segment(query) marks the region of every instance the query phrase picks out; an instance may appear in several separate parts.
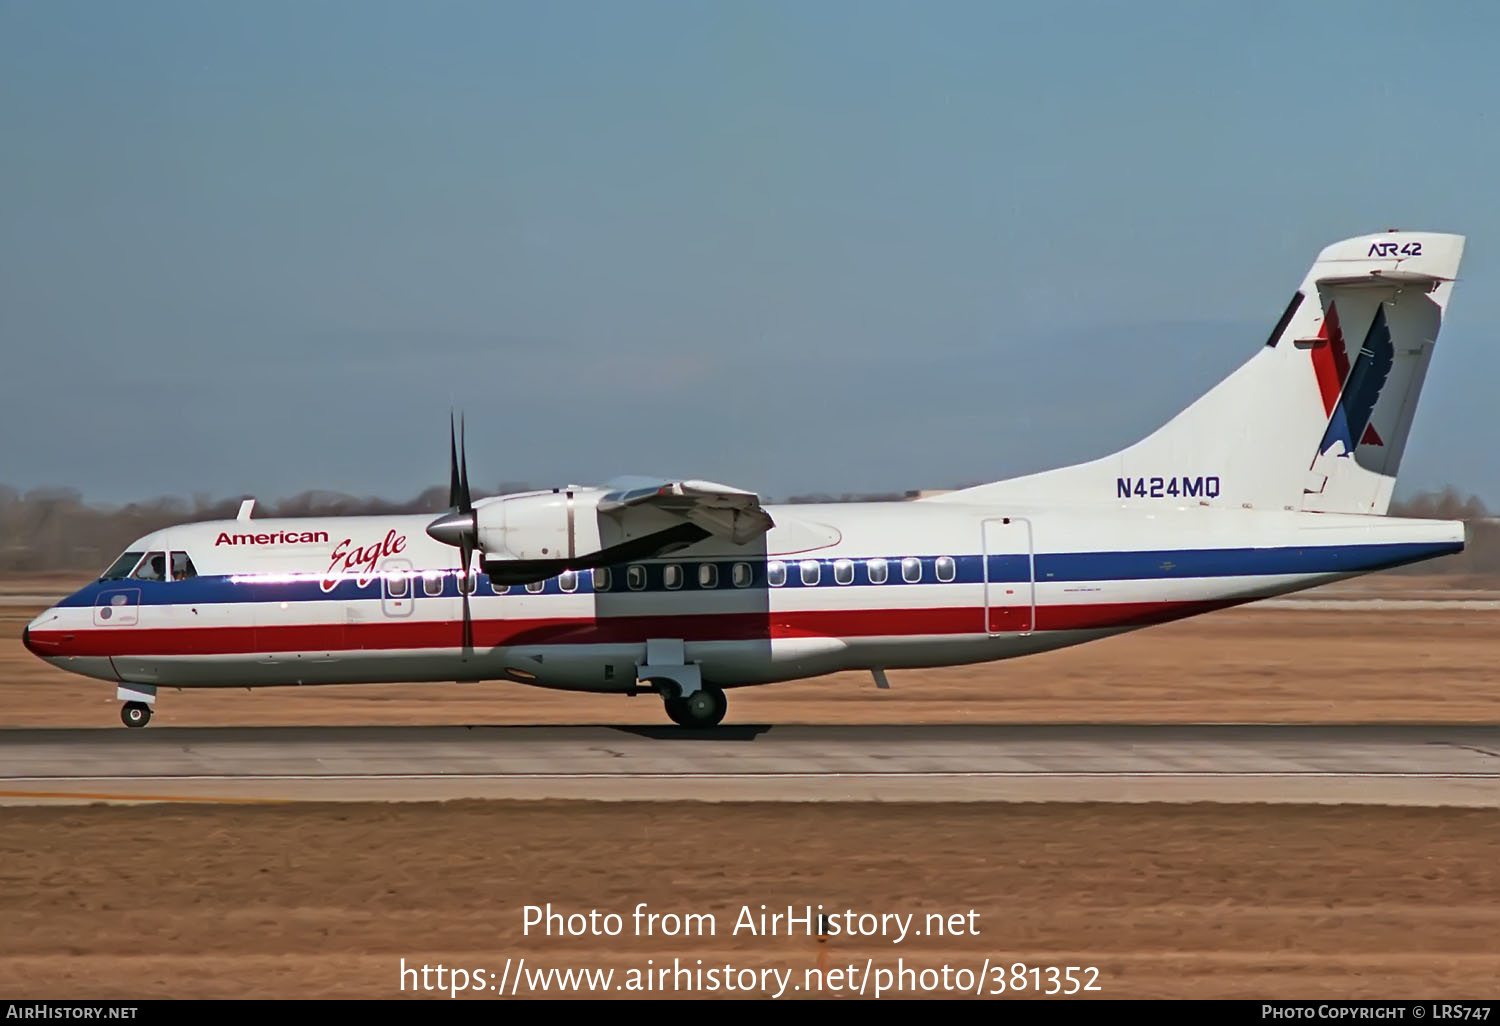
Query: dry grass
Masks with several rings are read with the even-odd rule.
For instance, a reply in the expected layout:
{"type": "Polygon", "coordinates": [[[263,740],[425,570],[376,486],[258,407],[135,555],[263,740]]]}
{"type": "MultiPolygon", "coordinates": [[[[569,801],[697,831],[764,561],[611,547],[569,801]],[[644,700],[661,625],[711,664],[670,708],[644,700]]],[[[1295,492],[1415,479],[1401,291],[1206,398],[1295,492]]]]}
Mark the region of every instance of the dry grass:
{"type": "Polygon", "coordinates": [[[399,962],[502,970],[506,957],[526,957],[530,966],[636,968],[673,962],[801,971],[816,964],[817,944],[806,937],[731,936],[740,906],[815,906],[878,913],[977,913],[978,936],[832,940],[828,964],[982,968],[982,963],[1097,966],[1103,996],[1313,998],[1441,995],[1446,999],[1490,997],[1500,968],[1500,813],[1464,810],[1261,806],[1039,806],[661,805],[461,802],[442,805],[34,809],[0,808],[0,991],[11,997],[400,997],[399,962]],[[522,933],[523,905],[548,903],[565,912],[650,910],[715,914],[718,932],[707,939],[550,937],[522,933]]]}
{"type": "MultiPolygon", "coordinates": [[[[831,941],[827,964],[967,968],[1014,963],[1098,966],[1104,997],[1487,997],[1500,970],[1500,813],[1474,810],[1257,806],[749,805],[458,802],[439,805],[0,808],[0,992],[19,997],[400,997],[399,962],[501,970],[508,956],[538,967],[642,968],[646,960],[802,971],[818,963],[811,940],[726,935],[739,906],[824,905],[863,912],[979,912],[978,937],[831,941]],[[708,941],[524,937],[522,905],[551,903],[566,910],[715,912],[721,931],[708,941]]],[[[981,667],[893,674],[889,693],[855,674],[735,693],[730,717],[741,722],[1500,722],[1500,613],[1461,610],[1371,611],[1233,610],[1056,653],[981,667]]],[[[163,693],[158,724],[660,722],[655,701],[557,694],[500,683],[163,693]]],[[[113,688],[56,671],[23,651],[15,637],[34,609],[0,607],[0,721],[10,725],[117,726],[113,688]]]]}

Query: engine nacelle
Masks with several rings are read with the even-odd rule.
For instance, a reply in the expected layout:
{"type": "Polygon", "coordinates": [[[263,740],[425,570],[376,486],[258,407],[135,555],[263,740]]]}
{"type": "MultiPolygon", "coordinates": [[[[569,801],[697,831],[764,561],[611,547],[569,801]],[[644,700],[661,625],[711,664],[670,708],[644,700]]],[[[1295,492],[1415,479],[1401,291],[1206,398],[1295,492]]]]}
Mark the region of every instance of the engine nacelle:
{"type": "Polygon", "coordinates": [[[600,534],[596,507],[604,492],[600,489],[560,489],[549,491],[504,496],[475,505],[478,543],[488,560],[568,560],[601,549],[600,534]]]}

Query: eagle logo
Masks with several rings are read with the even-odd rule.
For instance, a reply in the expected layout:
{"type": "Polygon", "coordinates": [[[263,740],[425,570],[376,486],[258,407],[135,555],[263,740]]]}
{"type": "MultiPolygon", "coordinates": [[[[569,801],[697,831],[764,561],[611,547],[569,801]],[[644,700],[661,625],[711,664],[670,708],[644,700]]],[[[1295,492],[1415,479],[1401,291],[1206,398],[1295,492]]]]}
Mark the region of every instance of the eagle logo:
{"type": "Polygon", "coordinates": [[[1374,411],[1394,364],[1394,348],[1383,305],[1379,304],[1363,344],[1351,365],[1335,306],[1331,304],[1318,336],[1321,343],[1312,349],[1313,364],[1328,423],[1318,449],[1318,456],[1326,454],[1338,443],[1342,443],[1341,457],[1352,455],[1358,445],[1385,445],[1371,422],[1374,411]]]}

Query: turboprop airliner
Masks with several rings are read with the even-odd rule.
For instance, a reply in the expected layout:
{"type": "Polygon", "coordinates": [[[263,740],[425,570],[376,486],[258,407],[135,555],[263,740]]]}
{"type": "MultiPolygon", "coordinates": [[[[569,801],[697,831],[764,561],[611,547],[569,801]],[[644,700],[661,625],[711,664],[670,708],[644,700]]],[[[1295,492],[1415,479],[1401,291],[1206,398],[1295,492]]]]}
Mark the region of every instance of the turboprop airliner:
{"type": "Polygon", "coordinates": [[[1463,523],[1386,516],[1420,391],[1458,270],[1464,239],[1455,235],[1394,231],[1348,239],[1323,249],[1263,345],[1235,372],[1145,440],[1092,462],[909,501],[791,506],[763,504],[752,491],[700,480],[636,480],[471,499],[462,434],[450,428],[449,508],[438,515],[261,519],[248,499],[236,519],[173,526],[142,537],[90,584],[35,618],[23,632],[28,649],[56,666],[114,683],[126,726],[145,726],[160,689],[424,681],[505,681],[571,691],[658,695],[672,722],[709,728],[725,718],[729,689],[859,669],[884,688],[887,670],[989,662],[1064,647],[1462,550],[1463,523]]]}

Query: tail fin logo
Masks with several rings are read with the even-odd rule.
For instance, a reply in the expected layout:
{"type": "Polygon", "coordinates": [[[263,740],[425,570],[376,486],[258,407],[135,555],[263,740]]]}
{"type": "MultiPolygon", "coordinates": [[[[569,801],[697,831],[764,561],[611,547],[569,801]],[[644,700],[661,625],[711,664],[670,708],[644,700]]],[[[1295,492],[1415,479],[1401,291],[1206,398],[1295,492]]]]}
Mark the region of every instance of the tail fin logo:
{"type": "Polygon", "coordinates": [[[1394,365],[1394,347],[1382,304],[1378,307],[1364,342],[1351,368],[1335,305],[1331,304],[1318,337],[1327,342],[1312,349],[1313,364],[1325,410],[1329,420],[1318,450],[1319,456],[1328,453],[1336,443],[1342,443],[1341,456],[1350,456],[1359,444],[1385,445],[1370,420],[1394,365]]]}

